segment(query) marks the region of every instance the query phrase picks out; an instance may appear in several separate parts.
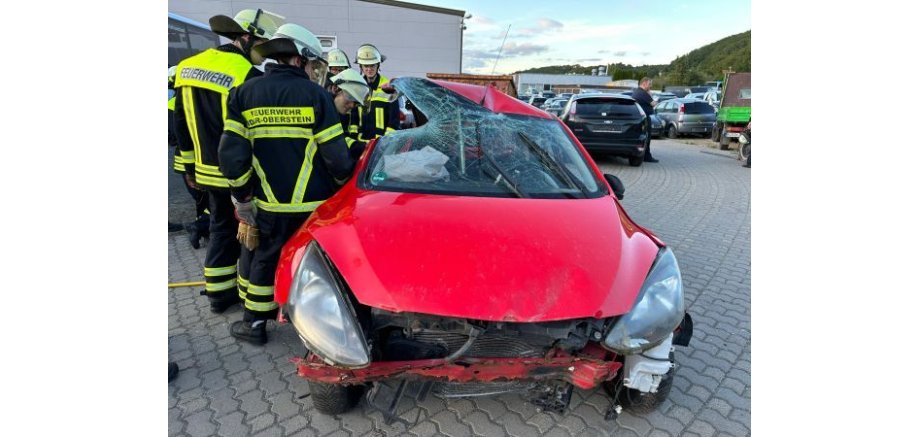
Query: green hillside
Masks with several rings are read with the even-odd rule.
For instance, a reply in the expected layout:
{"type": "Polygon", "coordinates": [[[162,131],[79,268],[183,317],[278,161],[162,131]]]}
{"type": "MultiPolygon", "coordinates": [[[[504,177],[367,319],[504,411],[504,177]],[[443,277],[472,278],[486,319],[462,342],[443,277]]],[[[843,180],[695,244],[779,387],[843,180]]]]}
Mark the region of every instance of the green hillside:
{"type": "MultiPolygon", "coordinates": [[[[730,68],[737,72],[751,72],[751,30],[740,34],[730,36],[692,51],[677,58],[668,65],[647,65],[635,66],[620,63],[607,65],[607,70],[612,80],[629,79],[639,79],[645,75],[656,79],[654,88],[660,88],[666,85],[689,85],[700,84],[707,81],[722,79],[722,71],[730,68]]],[[[597,65],[583,66],[577,64],[549,66],[528,69],[516,73],[525,72],[559,74],[590,74],[592,68],[598,67],[597,65]]]]}

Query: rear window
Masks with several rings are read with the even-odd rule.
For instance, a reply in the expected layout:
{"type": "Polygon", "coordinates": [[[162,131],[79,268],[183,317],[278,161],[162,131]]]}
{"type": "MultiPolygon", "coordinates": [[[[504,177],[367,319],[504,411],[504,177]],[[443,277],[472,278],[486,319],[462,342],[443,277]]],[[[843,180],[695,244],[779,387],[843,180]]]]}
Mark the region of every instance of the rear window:
{"type": "Polygon", "coordinates": [[[535,104],[540,104],[544,103],[547,99],[548,98],[542,97],[540,98],[534,98],[532,103],[535,104]]]}
{"type": "Polygon", "coordinates": [[[577,102],[577,114],[580,116],[614,117],[618,116],[623,117],[627,117],[640,116],[639,107],[631,100],[611,98],[589,98],[587,99],[579,99],[577,102]]]}
{"type": "Polygon", "coordinates": [[[710,114],[715,112],[714,108],[710,104],[703,102],[691,102],[687,103],[683,103],[684,107],[685,113],[690,114],[710,114]]]}

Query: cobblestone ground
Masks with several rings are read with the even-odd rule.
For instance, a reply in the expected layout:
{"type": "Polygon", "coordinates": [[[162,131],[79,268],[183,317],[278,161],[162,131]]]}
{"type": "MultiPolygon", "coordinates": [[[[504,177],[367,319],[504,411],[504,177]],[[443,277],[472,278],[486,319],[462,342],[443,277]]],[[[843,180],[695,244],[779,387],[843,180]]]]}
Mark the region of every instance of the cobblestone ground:
{"type": "MultiPolygon", "coordinates": [[[[603,172],[618,175],[627,187],[623,203],[633,219],[659,236],[672,247],[681,265],[688,307],[695,321],[694,337],[689,347],[678,347],[675,354],[679,365],[669,399],[656,411],[645,415],[622,414],[615,422],[603,419],[610,402],[603,390],[575,390],[569,410],[565,415],[542,412],[519,395],[447,400],[431,396],[420,404],[404,399],[398,411],[405,422],[386,423],[382,415],[361,402],[356,409],[344,415],[331,417],[315,412],[307,384],[299,378],[288,358],[304,355],[305,350],[291,326],[269,325],[270,344],[262,348],[235,342],[226,327],[242,315],[238,309],[219,316],[210,313],[205,298],[198,295],[199,288],[175,288],[168,291],[169,355],[180,367],[179,376],[168,385],[168,431],[170,436],[329,436],[352,435],[385,436],[401,435],[530,436],[680,436],[750,435],[751,390],[750,325],[750,170],[741,167],[730,152],[721,152],[682,142],[655,140],[652,149],[661,162],[632,168],[622,159],[595,157],[603,172]]],[[[204,249],[193,250],[183,232],[169,233],[169,282],[200,281],[204,249]]],[[[188,197],[176,175],[170,177],[170,218],[190,219],[191,215],[172,211],[193,208],[177,197],[188,197]]]]}

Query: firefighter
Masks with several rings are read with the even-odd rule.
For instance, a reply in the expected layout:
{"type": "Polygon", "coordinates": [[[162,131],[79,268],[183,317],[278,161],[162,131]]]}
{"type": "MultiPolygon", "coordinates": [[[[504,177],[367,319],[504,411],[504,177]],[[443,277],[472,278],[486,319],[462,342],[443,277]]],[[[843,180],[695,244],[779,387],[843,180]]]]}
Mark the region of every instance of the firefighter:
{"type": "MultiPolygon", "coordinates": [[[[200,249],[200,239],[209,237],[209,228],[210,218],[208,208],[208,199],[207,192],[192,187],[189,183],[187,179],[183,179],[184,185],[195,203],[196,215],[195,221],[185,224],[184,227],[188,234],[189,241],[192,247],[196,249],[200,249]]],[[[177,66],[171,66],[168,71],[168,88],[173,91],[173,96],[168,100],[169,118],[169,145],[175,148],[174,153],[173,170],[182,175],[185,175],[185,167],[176,138],[176,133],[173,112],[175,109],[175,102],[176,98],[174,88],[175,78],[177,66]]],[[[176,231],[183,229],[180,227],[176,231]]]]}
{"type": "Polygon", "coordinates": [[[202,294],[208,296],[211,312],[220,313],[240,301],[248,281],[245,270],[237,271],[237,263],[241,255],[240,245],[235,238],[238,226],[230,196],[228,179],[220,172],[218,165],[218,145],[223,131],[228,95],[231,89],[260,74],[255,67],[265,60],[253,48],[268,40],[282,22],[282,17],[260,9],[244,9],[233,18],[222,15],[213,16],[209,22],[212,31],[231,40],[229,44],[206,50],[179,63],[175,85],[177,96],[174,114],[181,153],[179,158],[184,166],[186,179],[191,187],[207,191],[210,216],[210,241],[205,259],[204,274],[206,286],[202,294]]]}
{"type": "MultiPolygon", "coordinates": [[[[330,78],[330,83],[334,86],[336,91],[332,95],[336,110],[339,114],[344,134],[348,133],[351,128],[355,128],[352,117],[354,109],[362,105],[366,99],[369,92],[369,88],[363,77],[356,71],[352,69],[345,69],[338,74],[330,78]]],[[[349,149],[349,153],[352,158],[357,160],[363,152],[367,142],[355,139],[346,135],[345,140],[349,149]]]]}
{"type": "Polygon", "coordinates": [[[274,300],[274,275],[282,246],[318,206],[337,191],[350,178],[355,162],[349,155],[341,124],[330,94],[323,88],[326,66],[319,40],[307,28],[289,23],[280,27],[271,40],[255,49],[263,56],[277,60],[278,64],[267,64],[265,76],[245,83],[230,94],[224,132],[219,146],[220,171],[229,178],[237,215],[245,224],[258,228],[258,240],[253,251],[247,292],[245,296],[243,320],[231,323],[230,332],[236,338],[259,345],[267,343],[266,321],[277,317],[278,307],[274,300]]]}
{"type": "Polygon", "coordinates": [[[381,55],[378,49],[370,44],[364,44],[357,49],[356,61],[360,66],[363,76],[371,91],[367,102],[363,107],[353,110],[357,114],[358,130],[357,140],[368,141],[396,130],[399,125],[399,111],[397,102],[390,100],[391,95],[382,89],[389,86],[389,79],[380,74],[380,65],[387,58],[381,55]]]}

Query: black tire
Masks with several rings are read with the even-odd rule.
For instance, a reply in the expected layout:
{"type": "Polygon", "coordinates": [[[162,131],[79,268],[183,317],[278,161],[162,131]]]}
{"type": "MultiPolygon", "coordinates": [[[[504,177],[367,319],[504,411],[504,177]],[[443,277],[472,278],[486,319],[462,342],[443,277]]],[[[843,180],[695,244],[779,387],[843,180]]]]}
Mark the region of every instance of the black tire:
{"type": "Polygon", "coordinates": [[[640,155],[641,156],[632,156],[628,157],[628,161],[630,166],[637,167],[641,166],[644,160],[644,156],[640,155]]]}
{"type": "MultiPolygon", "coordinates": [[[[674,372],[675,368],[673,366],[664,376],[658,386],[657,392],[653,393],[644,393],[634,389],[623,386],[617,396],[617,403],[630,412],[638,414],[646,414],[655,410],[668,398],[673,382],[674,372]]],[[[616,386],[622,384],[622,374],[616,379],[605,383],[605,388],[610,396],[614,396],[615,392],[616,386]]],[[[674,356],[671,352],[669,356],[672,363],[674,362],[674,356]]]]}
{"type": "Polygon", "coordinates": [[[724,131],[720,136],[719,143],[719,149],[722,150],[728,150],[729,148],[730,138],[724,135],[724,131]]]}
{"type": "Polygon", "coordinates": [[[721,123],[717,123],[715,127],[713,129],[711,133],[711,138],[713,142],[720,142],[721,138],[722,129],[722,125],[721,123]]]}
{"type": "Polygon", "coordinates": [[[363,386],[350,386],[312,382],[308,382],[315,407],[319,412],[329,415],[337,415],[347,412],[357,404],[363,391],[363,386]]]}
{"type": "Polygon", "coordinates": [[[668,128],[667,134],[668,138],[672,139],[676,139],[679,135],[677,129],[675,125],[669,125],[668,128]]]}
{"type": "Polygon", "coordinates": [[[750,153],[751,147],[751,143],[746,143],[748,144],[741,145],[741,147],[739,147],[739,159],[743,161],[747,159],[750,153]]]}

